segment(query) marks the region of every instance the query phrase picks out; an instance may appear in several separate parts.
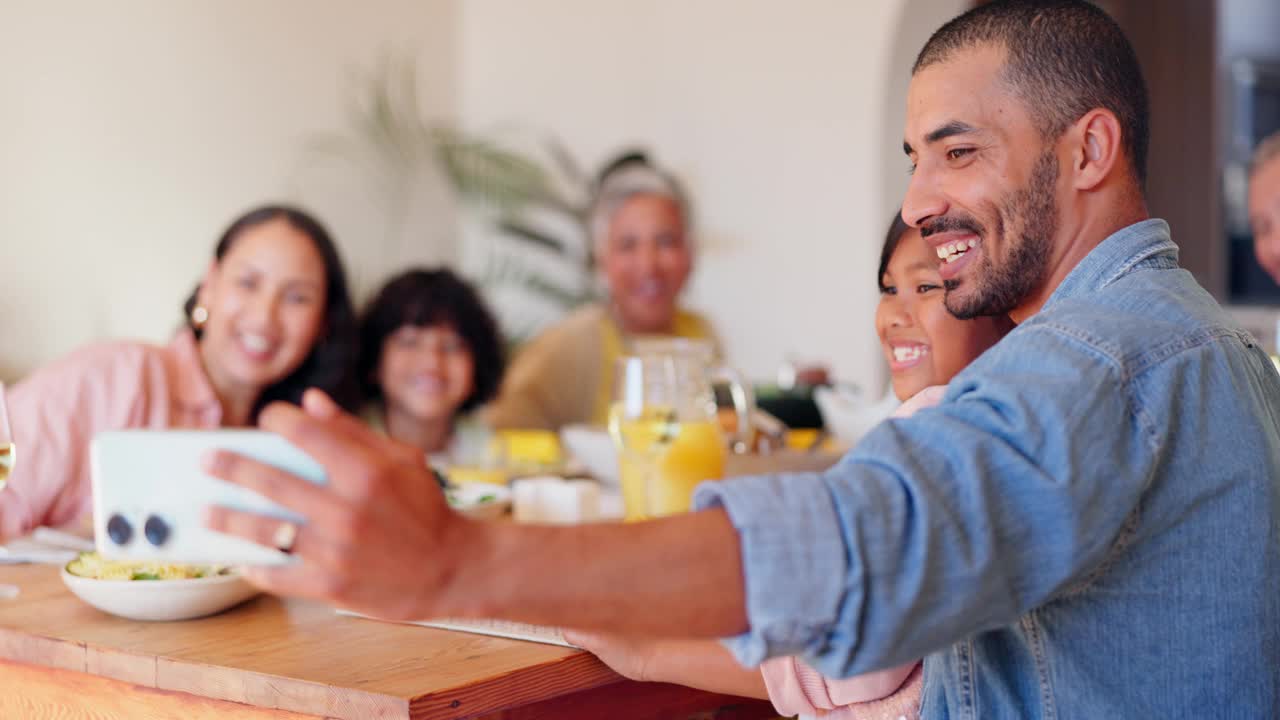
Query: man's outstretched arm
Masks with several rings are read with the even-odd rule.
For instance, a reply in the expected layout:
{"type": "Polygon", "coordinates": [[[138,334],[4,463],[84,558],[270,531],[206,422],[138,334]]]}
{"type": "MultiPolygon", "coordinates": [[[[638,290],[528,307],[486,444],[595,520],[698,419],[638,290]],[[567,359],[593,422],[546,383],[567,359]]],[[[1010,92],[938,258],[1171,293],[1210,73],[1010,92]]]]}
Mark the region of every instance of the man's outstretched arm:
{"type": "MultiPolygon", "coordinates": [[[[244,457],[221,452],[205,460],[210,473],[270,497],[307,518],[294,542],[295,565],[249,569],[247,579],[270,593],[313,598],[361,612],[392,619],[485,617],[640,634],[714,637],[741,633],[747,626],[738,536],[723,510],[700,512],[646,523],[551,527],[472,522],[449,510],[419,451],[380,437],[314,390],[306,396],[303,409],[281,404],[263,412],[261,426],[282,435],[324,465],[330,482],[324,488],[244,457]]],[[[282,521],[223,508],[212,508],[207,518],[210,526],[269,546],[282,521]]]]}

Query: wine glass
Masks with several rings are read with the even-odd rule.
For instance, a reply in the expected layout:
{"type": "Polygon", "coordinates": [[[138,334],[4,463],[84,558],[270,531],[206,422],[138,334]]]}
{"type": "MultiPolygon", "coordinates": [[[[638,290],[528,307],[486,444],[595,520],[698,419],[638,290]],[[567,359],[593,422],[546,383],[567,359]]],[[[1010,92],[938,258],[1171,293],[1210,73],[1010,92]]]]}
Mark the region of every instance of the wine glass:
{"type": "Polygon", "coordinates": [[[16,462],[16,449],[13,439],[5,396],[5,385],[0,382],[0,490],[4,489],[8,478],[16,462]]]}

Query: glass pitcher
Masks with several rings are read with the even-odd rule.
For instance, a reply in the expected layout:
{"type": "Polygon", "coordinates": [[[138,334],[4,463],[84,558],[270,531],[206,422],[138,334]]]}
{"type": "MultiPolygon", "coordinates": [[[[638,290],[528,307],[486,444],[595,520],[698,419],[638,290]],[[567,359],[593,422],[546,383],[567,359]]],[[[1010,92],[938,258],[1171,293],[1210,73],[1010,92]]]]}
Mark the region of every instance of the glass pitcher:
{"type": "Polygon", "coordinates": [[[628,521],[684,512],[690,508],[693,490],[701,481],[722,479],[728,450],[715,398],[714,383],[724,383],[733,402],[735,443],[750,435],[751,394],[735,370],[714,364],[710,343],[666,338],[633,341],[632,354],[618,360],[615,378],[614,402],[610,414],[609,431],[620,451],[620,477],[628,521]]]}
{"type": "Polygon", "coordinates": [[[736,369],[719,362],[716,358],[714,346],[708,340],[662,336],[636,336],[629,341],[631,355],[669,357],[673,359],[678,380],[690,396],[706,404],[711,418],[719,420],[732,448],[742,451],[752,438],[752,419],[755,408],[755,400],[750,386],[736,369]],[[718,399],[723,397],[729,401],[724,410],[733,412],[722,417],[718,399]]]}

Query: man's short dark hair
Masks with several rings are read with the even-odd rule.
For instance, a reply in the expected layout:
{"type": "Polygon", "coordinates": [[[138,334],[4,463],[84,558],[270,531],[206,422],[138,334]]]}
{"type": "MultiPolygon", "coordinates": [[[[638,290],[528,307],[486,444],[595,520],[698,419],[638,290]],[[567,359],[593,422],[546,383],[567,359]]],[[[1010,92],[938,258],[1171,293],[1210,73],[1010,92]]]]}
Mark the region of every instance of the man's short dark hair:
{"type": "Polygon", "coordinates": [[[1007,55],[1003,78],[1026,103],[1043,136],[1054,139],[1089,111],[1100,107],[1115,113],[1121,125],[1123,145],[1139,182],[1145,184],[1149,134],[1149,112],[1146,88],[1135,52],[1117,23],[1102,10],[1085,0],[998,0],[970,10],[945,24],[932,36],[918,56],[912,71],[913,75],[928,66],[948,60],[955,52],[985,45],[1005,48],[1007,55]]]}

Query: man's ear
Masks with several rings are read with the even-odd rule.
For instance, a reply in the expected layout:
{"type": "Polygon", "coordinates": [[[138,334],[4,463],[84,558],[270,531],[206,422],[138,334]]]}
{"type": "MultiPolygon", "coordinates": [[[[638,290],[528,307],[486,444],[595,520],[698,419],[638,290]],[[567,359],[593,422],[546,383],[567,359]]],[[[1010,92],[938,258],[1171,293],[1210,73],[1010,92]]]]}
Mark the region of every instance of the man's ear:
{"type": "Polygon", "coordinates": [[[1087,113],[1076,122],[1067,133],[1073,144],[1072,159],[1073,187],[1079,190],[1093,190],[1114,174],[1125,170],[1125,160],[1120,122],[1113,112],[1103,109],[1094,109],[1087,113]]]}

